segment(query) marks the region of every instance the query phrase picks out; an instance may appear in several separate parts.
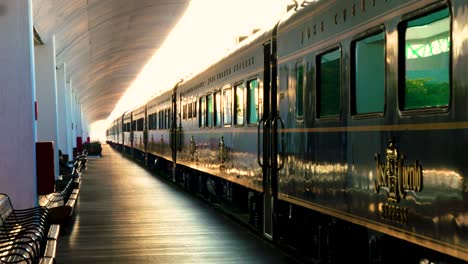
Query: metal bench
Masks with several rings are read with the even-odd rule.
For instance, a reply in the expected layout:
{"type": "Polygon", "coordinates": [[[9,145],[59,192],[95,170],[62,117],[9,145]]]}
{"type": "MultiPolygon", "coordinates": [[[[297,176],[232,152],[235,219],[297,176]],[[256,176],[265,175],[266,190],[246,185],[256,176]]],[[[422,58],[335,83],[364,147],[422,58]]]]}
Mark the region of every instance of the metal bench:
{"type": "Polygon", "coordinates": [[[73,213],[76,202],[79,192],[79,188],[74,188],[79,186],[79,180],[77,185],[77,179],[81,179],[78,177],[74,177],[71,175],[66,175],[58,182],[64,182],[61,187],[59,183],[57,186],[60,191],[44,195],[39,196],[39,205],[48,208],[50,218],[50,222],[54,224],[59,224],[63,223],[71,217],[73,213]]]}
{"type": "Polygon", "coordinates": [[[14,208],[8,195],[4,194],[0,194],[0,263],[38,263],[47,259],[55,259],[56,243],[60,228],[58,225],[50,225],[49,220],[49,212],[47,208],[41,207],[36,207],[19,210],[14,208]]]}

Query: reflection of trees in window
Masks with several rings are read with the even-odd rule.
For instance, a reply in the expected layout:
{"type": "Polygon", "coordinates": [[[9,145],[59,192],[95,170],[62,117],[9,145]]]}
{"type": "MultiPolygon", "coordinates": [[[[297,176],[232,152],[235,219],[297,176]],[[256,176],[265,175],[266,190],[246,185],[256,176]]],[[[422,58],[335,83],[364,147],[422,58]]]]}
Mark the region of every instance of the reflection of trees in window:
{"type": "Polygon", "coordinates": [[[341,55],[339,49],[333,51],[326,54],[320,55],[319,60],[320,64],[318,78],[319,76],[319,86],[317,90],[319,99],[319,117],[323,117],[339,115],[340,111],[340,101],[341,79],[340,59],[341,55]]]}
{"type": "Polygon", "coordinates": [[[255,123],[257,123],[258,119],[258,115],[259,99],[258,101],[259,95],[259,89],[258,80],[256,79],[248,82],[247,85],[248,89],[247,90],[247,110],[248,116],[247,116],[249,125],[250,124],[255,123]]]}
{"type": "Polygon", "coordinates": [[[422,108],[441,107],[448,106],[450,98],[450,21],[451,19],[448,7],[416,19],[409,21],[404,24],[405,44],[400,46],[405,48],[405,72],[404,107],[405,110],[422,108]]]}
{"type": "Polygon", "coordinates": [[[244,92],[245,88],[244,84],[241,84],[235,87],[235,124],[238,125],[243,125],[244,123],[244,92]]]}
{"type": "Polygon", "coordinates": [[[406,88],[405,109],[411,109],[428,107],[447,106],[448,104],[450,86],[448,82],[434,82],[429,79],[415,79],[411,80],[406,80],[406,88]]]}

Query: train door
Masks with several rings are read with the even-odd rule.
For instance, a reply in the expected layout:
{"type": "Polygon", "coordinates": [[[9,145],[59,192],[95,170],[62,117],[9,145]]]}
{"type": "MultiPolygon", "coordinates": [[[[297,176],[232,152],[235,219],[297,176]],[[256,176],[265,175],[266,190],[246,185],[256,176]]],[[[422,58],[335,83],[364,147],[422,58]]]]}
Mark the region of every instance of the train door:
{"type": "Polygon", "coordinates": [[[181,121],[180,110],[178,110],[177,103],[177,99],[178,87],[182,81],[181,79],[173,88],[171,104],[171,108],[170,127],[170,146],[171,150],[173,167],[172,168],[172,178],[175,183],[176,179],[176,175],[177,167],[176,169],[177,159],[177,151],[181,149],[181,130],[182,132],[181,121]],[[179,127],[177,124],[179,119],[179,127]]]}
{"type": "Polygon", "coordinates": [[[145,111],[143,119],[143,132],[144,156],[144,162],[147,166],[148,164],[148,126],[149,128],[148,111],[147,106],[145,106],[145,111]]]}
{"type": "Polygon", "coordinates": [[[263,214],[264,218],[263,225],[263,232],[266,237],[270,239],[275,239],[275,206],[277,198],[277,189],[278,173],[276,157],[277,149],[277,136],[275,136],[278,117],[276,92],[277,88],[276,79],[276,61],[274,57],[276,56],[274,41],[264,44],[264,68],[263,97],[263,115],[258,124],[258,158],[259,164],[262,168],[263,176],[263,214]]]}
{"type": "Polygon", "coordinates": [[[176,161],[177,155],[176,139],[177,129],[177,85],[176,85],[173,90],[172,97],[172,102],[171,106],[172,110],[171,112],[172,114],[170,128],[170,145],[172,156],[173,167],[172,168],[172,179],[175,183],[176,179],[176,165],[177,159],[176,161]]]}

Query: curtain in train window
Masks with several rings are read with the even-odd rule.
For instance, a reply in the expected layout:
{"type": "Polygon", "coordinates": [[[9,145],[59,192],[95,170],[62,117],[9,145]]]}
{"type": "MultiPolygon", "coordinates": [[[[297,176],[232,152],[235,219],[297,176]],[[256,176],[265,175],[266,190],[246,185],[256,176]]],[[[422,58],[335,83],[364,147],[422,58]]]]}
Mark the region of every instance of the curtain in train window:
{"type": "Polygon", "coordinates": [[[318,57],[319,68],[318,79],[318,87],[317,91],[318,95],[318,117],[326,117],[335,116],[340,114],[340,102],[341,80],[341,66],[340,68],[341,57],[340,48],[331,52],[322,55],[318,57]]]}
{"type": "Polygon", "coordinates": [[[206,110],[206,106],[205,104],[206,100],[205,97],[201,97],[203,98],[200,98],[199,109],[200,113],[199,114],[199,126],[201,127],[205,127],[206,110]]]}
{"type": "Polygon", "coordinates": [[[244,84],[240,84],[235,87],[235,112],[234,110],[235,117],[234,122],[235,120],[235,125],[243,125],[244,123],[244,92],[245,88],[244,84]]]}
{"type": "Polygon", "coordinates": [[[251,124],[255,124],[258,122],[259,108],[259,84],[258,79],[250,80],[247,84],[247,115],[248,123],[251,124]]]}
{"type": "Polygon", "coordinates": [[[213,94],[211,94],[207,96],[207,118],[207,122],[206,126],[208,127],[212,127],[213,125],[213,115],[214,111],[213,104],[213,94]]]}
{"type": "Polygon", "coordinates": [[[450,97],[450,70],[451,22],[449,10],[445,9],[431,13],[420,18],[409,21],[405,23],[405,71],[404,110],[448,106],[450,97]]]}
{"type": "Polygon", "coordinates": [[[303,115],[303,96],[304,76],[304,63],[300,62],[296,64],[296,112],[296,118],[302,119],[303,115]]]}
{"type": "Polygon", "coordinates": [[[372,35],[360,40],[356,41],[354,47],[354,70],[353,74],[354,82],[353,92],[354,104],[353,114],[359,114],[383,112],[385,103],[385,36],[384,32],[372,35]]]}
{"type": "Polygon", "coordinates": [[[215,121],[215,126],[220,126],[221,124],[221,92],[216,92],[214,97],[215,103],[215,114],[214,119],[215,117],[214,123],[215,121]]]}
{"type": "Polygon", "coordinates": [[[223,92],[223,119],[224,125],[231,125],[232,121],[232,90],[230,87],[229,89],[225,89],[223,92]]]}

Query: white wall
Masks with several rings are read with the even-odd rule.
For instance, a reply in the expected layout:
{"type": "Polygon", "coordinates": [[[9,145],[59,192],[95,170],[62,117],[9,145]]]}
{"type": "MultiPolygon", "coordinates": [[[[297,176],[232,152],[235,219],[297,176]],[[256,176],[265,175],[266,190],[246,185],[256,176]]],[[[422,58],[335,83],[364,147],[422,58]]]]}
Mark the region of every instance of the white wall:
{"type": "Polygon", "coordinates": [[[0,1],[0,31],[3,35],[0,45],[0,120],[1,127],[0,132],[0,192],[9,194],[15,207],[20,208],[30,207],[37,204],[36,165],[36,150],[35,146],[36,136],[36,124],[34,114],[35,88],[34,79],[34,59],[32,25],[32,0],[23,0],[19,1],[0,1]]]}

